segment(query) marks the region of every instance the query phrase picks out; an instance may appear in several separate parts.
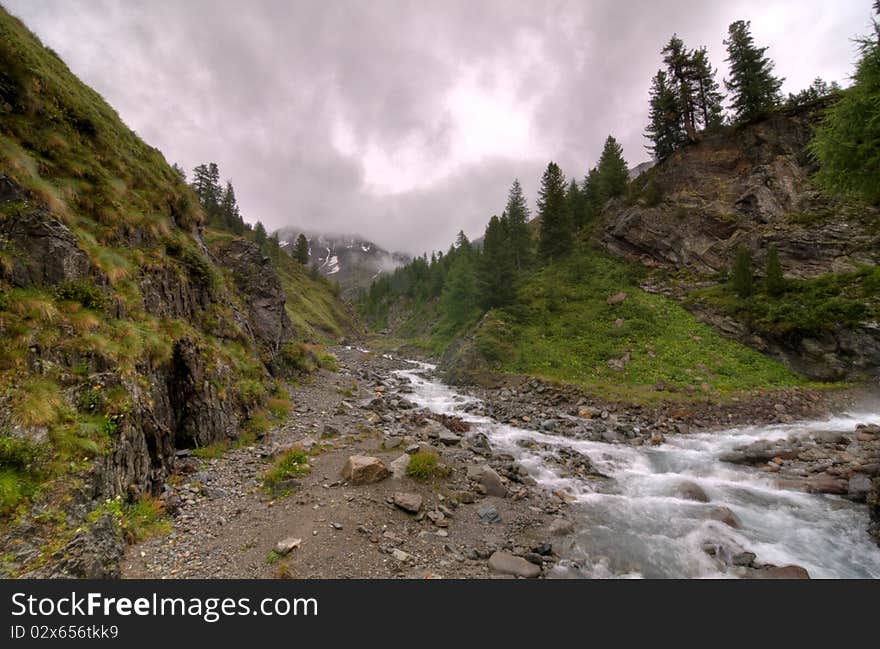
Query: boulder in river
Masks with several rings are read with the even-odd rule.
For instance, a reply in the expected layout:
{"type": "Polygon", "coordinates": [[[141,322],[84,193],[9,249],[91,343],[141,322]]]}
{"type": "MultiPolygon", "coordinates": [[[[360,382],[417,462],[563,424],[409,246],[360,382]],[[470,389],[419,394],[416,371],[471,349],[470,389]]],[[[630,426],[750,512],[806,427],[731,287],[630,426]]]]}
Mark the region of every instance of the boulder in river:
{"type": "Polygon", "coordinates": [[[710,499],[703,489],[696,483],[689,481],[681,481],[676,486],[673,493],[674,497],[692,501],[705,503],[710,501],[710,499]]]}

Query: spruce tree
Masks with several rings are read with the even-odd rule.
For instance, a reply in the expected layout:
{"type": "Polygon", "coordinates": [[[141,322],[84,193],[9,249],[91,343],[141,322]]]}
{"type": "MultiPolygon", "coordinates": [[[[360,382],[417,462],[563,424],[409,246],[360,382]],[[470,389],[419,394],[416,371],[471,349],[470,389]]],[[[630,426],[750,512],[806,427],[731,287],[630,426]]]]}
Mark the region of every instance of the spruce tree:
{"type": "Polygon", "coordinates": [[[193,176],[192,187],[198,196],[202,207],[210,222],[217,224],[219,213],[221,197],[221,189],[219,183],[219,170],[217,164],[213,163],[203,164],[196,167],[193,172],[193,176]]]}
{"type": "Polygon", "coordinates": [[[766,263],[766,270],[765,285],[767,293],[771,296],[777,297],[783,293],[785,288],[785,283],[780,263],[776,246],[771,246],[768,251],[766,263]]]}
{"type": "Polygon", "coordinates": [[[266,241],[268,237],[266,230],[262,223],[259,220],[254,227],[254,241],[262,248],[266,241]]]}
{"type": "Polygon", "coordinates": [[[233,186],[228,180],[225,189],[222,193],[222,197],[219,209],[219,222],[221,226],[235,233],[240,234],[244,231],[244,225],[236,199],[233,186]]]}
{"type": "Polygon", "coordinates": [[[566,207],[569,213],[573,228],[577,231],[578,225],[583,219],[580,215],[583,210],[583,195],[579,186],[576,180],[573,177],[566,190],[566,207]]]}
{"type": "Polygon", "coordinates": [[[766,47],[756,47],[750,32],[750,22],[741,20],[730,24],[728,37],[724,42],[727,48],[728,56],[726,60],[730,67],[730,79],[725,79],[725,86],[732,95],[731,102],[737,122],[744,122],[760,117],[780,103],[780,90],[783,80],[773,75],[774,63],[765,56],[766,47]]]}
{"type": "MultiPolygon", "coordinates": [[[[821,164],[816,178],[824,188],[834,193],[858,198],[873,204],[880,204],[880,21],[874,20],[875,36],[859,40],[861,57],[857,65],[852,86],[843,92],[839,100],[829,108],[812,141],[809,150],[821,164]]],[[[880,0],[876,0],[875,10],[880,16],[880,0]]]]}
{"type": "Polygon", "coordinates": [[[567,207],[565,198],[566,190],[565,178],[557,163],[550,162],[543,175],[537,203],[540,222],[539,252],[545,263],[564,256],[571,251],[572,247],[573,224],[571,220],[571,215],[567,207]]]}
{"type": "Polygon", "coordinates": [[[588,172],[584,179],[582,187],[582,202],[583,208],[580,217],[581,221],[575,225],[580,229],[586,227],[593,223],[600,213],[604,203],[601,193],[599,171],[597,167],[593,167],[588,172]]]}
{"type": "Polygon", "coordinates": [[[598,178],[599,196],[603,205],[610,198],[621,195],[625,191],[629,178],[628,164],[623,157],[622,148],[613,136],[608,135],[598,165],[598,178]]]}
{"type": "MultiPolygon", "coordinates": [[[[440,300],[444,324],[448,327],[455,329],[466,323],[474,317],[478,309],[478,297],[472,255],[465,252],[465,254],[456,254],[449,271],[440,300]]],[[[469,245],[464,251],[470,250],[469,245]]]]}
{"type": "Polygon", "coordinates": [[[689,141],[696,141],[696,115],[694,79],[691,55],[680,38],[674,35],[662,51],[670,84],[674,84],[677,97],[677,111],[681,127],[689,141]]]}
{"type": "Polygon", "coordinates": [[[529,210],[518,179],[515,179],[509,192],[506,206],[504,211],[507,217],[509,234],[509,242],[516,269],[520,271],[529,266],[532,256],[532,240],[528,225],[529,217],[529,210]]]}
{"type": "Polygon", "coordinates": [[[485,309],[500,308],[513,302],[515,295],[515,266],[509,242],[508,225],[506,215],[502,220],[493,215],[486,228],[483,240],[483,249],[479,259],[477,283],[479,289],[481,306],[485,309]]]}
{"type": "Polygon", "coordinates": [[[645,135],[651,141],[651,145],[647,147],[657,161],[663,161],[686,140],[686,135],[680,123],[676,94],[669,84],[667,75],[665,71],[659,70],[653,79],[650,94],[650,107],[649,116],[650,122],[645,135]]]}
{"type": "Polygon", "coordinates": [[[690,62],[695,94],[695,107],[697,111],[698,118],[704,129],[714,129],[720,127],[723,123],[723,96],[719,89],[719,85],[715,78],[716,72],[709,61],[707,49],[703,47],[692,53],[690,62]]]}
{"type": "Polygon", "coordinates": [[[737,252],[732,273],[732,283],[734,292],[741,298],[745,299],[751,297],[753,293],[753,279],[752,260],[750,252],[745,247],[740,247],[737,252]]]}
{"type": "Polygon", "coordinates": [[[296,239],[293,252],[293,258],[303,265],[308,265],[309,259],[309,241],[302,232],[296,239]]]}
{"type": "Polygon", "coordinates": [[[180,180],[185,183],[186,181],[186,174],[182,166],[177,163],[172,164],[172,169],[180,180]]]}

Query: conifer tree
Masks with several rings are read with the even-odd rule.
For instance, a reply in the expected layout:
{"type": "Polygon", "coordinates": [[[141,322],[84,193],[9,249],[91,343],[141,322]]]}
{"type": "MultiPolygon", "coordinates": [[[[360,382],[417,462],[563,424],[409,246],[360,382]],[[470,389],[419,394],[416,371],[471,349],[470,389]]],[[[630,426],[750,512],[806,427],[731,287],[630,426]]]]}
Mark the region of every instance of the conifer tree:
{"type": "Polygon", "coordinates": [[[244,231],[244,225],[236,199],[233,186],[228,180],[225,189],[222,193],[222,197],[219,209],[219,224],[224,227],[235,233],[240,234],[244,231]]]}
{"type": "Polygon", "coordinates": [[[579,229],[586,227],[596,219],[600,213],[604,203],[601,193],[599,171],[597,167],[593,167],[588,172],[584,179],[582,189],[582,200],[583,208],[580,216],[581,220],[577,225],[579,229]]]}
{"type": "Polygon", "coordinates": [[[259,220],[254,227],[254,241],[262,248],[266,241],[268,237],[266,230],[262,223],[259,220]]]}
{"type": "Polygon", "coordinates": [[[730,24],[728,38],[724,41],[728,54],[727,61],[730,67],[730,79],[725,79],[725,86],[732,95],[731,100],[735,118],[739,122],[745,122],[762,116],[769,110],[778,105],[780,101],[780,90],[783,80],[773,75],[774,63],[765,56],[766,47],[756,47],[750,31],[750,22],[741,20],[730,24]]]}
{"type": "Polygon", "coordinates": [[[444,324],[452,328],[456,328],[466,323],[475,316],[478,309],[478,297],[473,264],[472,255],[467,252],[470,248],[469,244],[464,248],[465,254],[456,254],[449,271],[441,296],[441,308],[444,315],[444,324]]]}
{"type": "Polygon", "coordinates": [[[698,118],[704,129],[714,129],[720,127],[723,122],[723,96],[719,89],[719,85],[715,78],[716,72],[709,61],[707,49],[703,47],[691,53],[690,63],[695,93],[695,106],[698,118]]]}
{"type": "Polygon", "coordinates": [[[293,258],[303,265],[308,265],[310,253],[308,240],[302,232],[296,239],[293,252],[293,258]]]}
{"type": "Polygon", "coordinates": [[[479,260],[477,280],[480,296],[480,304],[485,309],[500,308],[513,302],[515,295],[515,265],[509,241],[508,221],[506,216],[501,219],[494,215],[490,220],[486,228],[483,240],[483,249],[479,260]]]}
{"type": "Polygon", "coordinates": [[[566,255],[572,248],[573,223],[565,199],[566,188],[564,175],[556,163],[550,162],[543,175],[537,204],[539,216],[541,223],[540,228],[539,251],[545,263],[566,255]]]}
{"type": "Polygon", "coordinates": [[[186,174],[182,166],[177,163],[172,164],[172,169],[180,180],[185,183],[186,181],[186,174]]]}
{"type": "Polygon", "coordinates": [[[507,204],[504,211],[507,217],[509,234],[509,242],[516,269],[520,271],[529,266],[532,256],[532,240],[528,225],[529,217],[529,210],[519,181],[515,178],[508,195],[507,204]]]}
{"type": "Polygon", "coordinates": [[[680,38],[674,34],[662,51],[670,84],[674,84],[677,97],[677,111],[681,127],[689,141],[695,141],[697,128],[696,117],[694,78],[691,55],[680,38]]]}
{"type": "Polygon", "coordinates": [[[681,125],[678,109],[678,101],[675,93],[668,83],[668,78],[665,71],[659,70],[653,79],[650,94],[650,107],[649,116],[650,122],[645,135],[651,141],[651,145],[647,147],[657,161],[663,161],[686,140],[686,135],[681,125]]]}
{"type": "Polygon", "coordinates": [[[732,282],[734,292],[740,297],[744,299],[751,297],[753,293],[753,282],[754,284],[752,265],[752,260],[750,252],[745,247],[740,247],[737,252],[732,273],[732,282]]]}
{"type": "Polygon", "coordinates": [[[221,189],[219,183],[219,171],[216,163],[211,163],[199,165],[194,169],[192,187],[198,196],[202,207],[209,220],[216,223],[218,217],[221,197],[221,189]]]}
{"type": "Polygon", "coordinates": [[[621,195],[625,191],[629,178],[628,166],[623,156],[622,148],[613,136],[608,135],[598,165],[598,182],[599,196],[603,205],[610,198],[621,195]]]}
{"type": "Polygon", "coordinates": [[[771,246],[768,251],[766,263],[766,271],[765,284],[768,295],[776,297],[780,295],[784,292],[785,284],[776,246],[771,246]]]}
{"type": "Polygon", "coordinates": [[[576,180],[572,178],[567,187],[566,192],[566,207],[569,212],[574,231],[578,229],[578,222],[584,219],[580,215],[583,210],[583,194],[576,180]]]}
{"type": "MultiPolygon", "coordinates": [[[[810,145],[810,151],[821,164],[817,177],[821,185],[828,190],[837,194],[853,196],[874,204],[880,204],[880,21],[874,20],[874,37],[865,37],[859,41],[861,57],[857,65],[852,86],[843,92],[841,98],[829,108],[810,145]]],[[[880,16],[880,0],[874,3],[875,12],[880,16]]]]}

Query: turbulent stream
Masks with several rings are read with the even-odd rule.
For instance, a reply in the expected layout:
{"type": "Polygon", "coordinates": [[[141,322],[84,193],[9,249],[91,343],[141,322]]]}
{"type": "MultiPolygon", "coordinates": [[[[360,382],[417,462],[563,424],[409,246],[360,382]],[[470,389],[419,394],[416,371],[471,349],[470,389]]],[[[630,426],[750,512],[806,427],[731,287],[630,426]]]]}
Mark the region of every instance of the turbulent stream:
{"type": "Polygon", "coordinates": [[[704,549],[713,544],[719,552],[752,551],[760,563],[803,566],[815,578],[880,578],[880,550],[866,533],[867,515],[865,507],[835,496],[817,495],[779,489],[767,473],[718,461],[723,452],[759,439],[776,439],[811,430],[851,432],[857,423],[879,419],[877,413],[857,413],[828,420],[769,426],[735,428],[718,432],[671,436],[658,447],[639,447],[573,439],[514,427],[464,410],[477,401],[432,378],[434,365],[413,362],[414,368],[396,372],[411,381],[414,392],[406,395],[411,401],[434,412],[460,416],[486,435],[495,450],[513,455],[543,488],[565,490],[574,496],[572,517],[577,529],[576,540],[556,576],[661,578],[726,577],[704,549]],[[588,456],[596,468],[612,480],[590,480],[560,476],[555,467],[544,459],[548,451],[519,445],[525,439],[555,448],[567,447],[588,456]],[[670,495],[683,480],[698,484],[710,498],[710,503],[693,502],[670,495]],[[742,525],[737,530],[706,516],[721,505],[734,513],[742,525]]]}

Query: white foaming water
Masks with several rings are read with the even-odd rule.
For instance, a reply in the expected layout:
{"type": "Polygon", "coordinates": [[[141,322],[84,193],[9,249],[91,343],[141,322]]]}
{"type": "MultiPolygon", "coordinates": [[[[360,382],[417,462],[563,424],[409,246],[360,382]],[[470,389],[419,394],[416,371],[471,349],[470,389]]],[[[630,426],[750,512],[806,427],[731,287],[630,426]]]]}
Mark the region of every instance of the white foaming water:
{"type": "Polygon", "coordinates": [[[791,434],[818,431],[852,431],[857,423],[879,419],[877,413],[856,413],[827,420],[768,426],[735,428],[719,432],[672,436],[660,447],[640,447],[572,439],[518,428],[465,412],[466,407],[479,401],[426,376],[435,366],[411,361],[416,368],[396,372],[411,381],[414,392],[406,396],[417,405],[438,413],[460,416],[486,435],[494,449],[513,455],[545,489],[566,491],[573,496],[574,519],[580,522],[571,554],[578,560],[564,576],[678,578],[730,576],[703,549],[708,544],[718,547],[717,553],[728,555],[747,550],[756,553],[758,563],[803,566],[815,578],[880,578],[880,550],[865,531],[868,521],[866,507],[835,496],[809,494],[778,489],[771,474],[718,461],[720,454],[759,439],[784,439],[791,434]],[[546,456],[564,447],[588,456],[597,470],[613,479],[599,480],[562,476],[546,456]],[[697,484],[711,500],[707,503],[696,502],[673,495],[683,481],[697,484]],[[725,510],[733,513],[741,524],[738,530],[711,518],[725,510]],[[518,444],[526,439],[536,443],[530,449],[518,444]]]}

